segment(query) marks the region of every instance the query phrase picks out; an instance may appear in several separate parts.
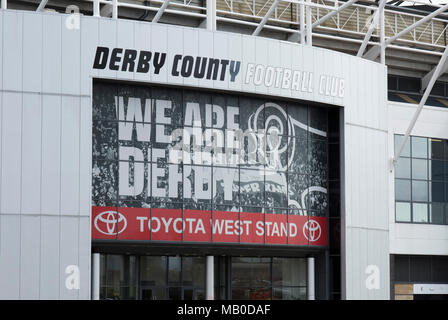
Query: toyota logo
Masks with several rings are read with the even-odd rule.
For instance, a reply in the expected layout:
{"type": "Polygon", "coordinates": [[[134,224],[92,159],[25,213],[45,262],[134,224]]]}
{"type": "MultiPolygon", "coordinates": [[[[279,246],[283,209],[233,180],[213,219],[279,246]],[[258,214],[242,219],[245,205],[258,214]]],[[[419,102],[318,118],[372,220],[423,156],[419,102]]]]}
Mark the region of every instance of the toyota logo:
{"type": "Polygon", "coordinates": [[[119,228],[118,234],[122,232],[126,229],[127,225],[126,218],[122,214],[118,212],[118,223],[117,223],[117,211],[106,211],[97,215],[94,220],[94,225],[96,229],[101,233],[107,235],[115,235],[116,233],[115,231],[118,224],[119,228]]]}
{"type": "Polygon", "coordinates": [[[314,242],[318,240],[320,238],[321,234],[321,227],[319,223],[315,220],[309,220],[304,224],[303,229],[303,233],[306,239],[310,241],[310,242],[314,242]],[[309,238],[308,236],[309,233],[309,238]]]}

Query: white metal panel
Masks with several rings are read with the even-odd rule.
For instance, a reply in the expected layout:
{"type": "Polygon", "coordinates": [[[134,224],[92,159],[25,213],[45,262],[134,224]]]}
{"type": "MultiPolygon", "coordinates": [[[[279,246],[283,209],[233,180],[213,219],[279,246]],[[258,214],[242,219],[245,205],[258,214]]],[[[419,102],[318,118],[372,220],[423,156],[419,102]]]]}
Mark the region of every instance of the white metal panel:
{"type": "MultiPolygon", "coordinates": [[[[281,55],[280,48],[280,41],[273,41],[268,47],[268,61],[269,61],[268,65],[274,68],[275,72],[277,67],[283,64],[280,60],[281,55]]],[[[278,95],[281,93],[280,86],[280,84],[277,88],[275,82],[276,80],[274,75],[274,80],[272,85],[268,87],[268,94],[271,95],[278,95]]]]}
{"type": "MultiPolygon", "coordinates": [[[[183,53],[184,57],[187,56],[193,56],[193,62],[192,71],[190,76],[184,78],[184,85],[198,87],[198,80],[194,76],[194,67],[196,63],[196,57],[203,55],[198,53],[201,45],[199,42],[199,33],[198,29],[185,28],[183,31],[183,53]]],[[[180,68],[180,69],[182,73],[182,68],[180,68]]]]}
{"type": "MultiPolygon", "coordinates": [[[[213,32],[207,31],[203,31],[201,30],[198,34],[198,39],[197,46],[196,50],[199,56],[204,57],[214,57],[214,36],[213,32]]],[[[205,76],[203,79],[199,79],[198,82],[199,87],[204,87],[209,86],[213,83],[212,82],[211,80],[207,80],[205,76]]],[[[207,70],[206,68],[205,74],[207,74],[207,70]]]]}
{"type": "MultiPolygon", "coordinates": [[[[168,48],[168,39],[166,36],[167,31],[167,26],[162,24],[156,23],[158,24],[152,24],[150,29],[150,33],[148,33],[146,39],[149,37],[149,43],[148,48],[151,48],[152,52],[166,53],[168,48]]],[[[159,74],[155,74],[153,68],[149,69],[151,70],[150,76],[153,82],[166,82],[168,78],[168,75],[171,70],[165,67],[160,70],[159,74]]],[[[168,65],[170,60],[167,54],[165,62],[165,65],[168,65]]],[[[146,23],[141,25],[145,25],[144,29],[147,30],[148,28],[146,23]]]]}
{"type": "MultiPolygon", "coordinates": [[[[303,62],[302,69],[298,69],[300,70],[313,73],[313,72],[315,68],[315,62],[316,64],[314,57],[314,51],[312,47],[308,46],[302,46],[302,56],[303,62]]],[[[306,92],[301,92],[302,99],[313,100],[315,92],[315,88],[313,88],[313,92],[312,93],[305,91],[306,92]]],[[[314,73],[313,75],[313,81],[315,81],[315,79],[316,75],[314,73]]],[[[323,98],[321,97],[320,97],[321,100],[323,98]]],[[[319,99],[315,100],[319,101],[319,99]]]]}
{"type": "Polygon", "coordinates": [[[242,73],[242,85],[241,87],[242,91],[251,92],[255,92],[255,86],[252,80],[247,82],[244,76],[247,73],[249,64],[255,64],[256,60],[255,41],[255,37],[250,36],[246,35],[241,35],[242,47],[242,67],[241,71],[242,73]]]}
{"type": "Polygon", "coordinates": [[[79,183],[80,191],[79,189],[80,197],[79,199],[80,203],[80,214],[83,215],[90,216],[91,208],[92,164],[92,102],[90,97],[81,97],[80,115],[81,119],[80,124],[80,140],[79,161],[80,168],[79,177],[80,181],[79,183]]]}
{"type": "Polygon", "coordinates": [[[58,215],[60,211],[61,173],[61,97],[54,95],[42,95],[42,164],[41,199],[42,214],[54,214],[58,215]]]}
{"type": "Polygon", "coordinates": [[[8,50],[4,50],[3,55],[3,90],[22,90],[22,72],[23,66],[22,61],[23,45],[22,47],[23,23],[23,13],[16,11],[3,11],[3,26],[2,30],[3,34],[3,48],[8,48],[8,50]]]}
{"type": "MultiPolygon", "coordinates": [[[[292,53],[291,46],[288,42],[284,41],[280,41],[280,61],[279,65],[284,66],[284,68],[286,68],[291,69],[292,61],[292,53]]],[[[280,93],[282,96],[289,97],[291,96],[291,90],[290,90],[283,88],[281,82],[280,85],[280,93]]],[[[285,73],[283,70],[282,80],[285,73]]]]}
{"type": "Polygon", "coordinates": [[[21,150],[22,128],[22,95],[18,93],[3,92],[2,114],[1,155],[2,159],[1,164],[1,198],[2,200],[0,210],[1,213],[17,214],[20,213],[21,195],[21,150]]]}
{"type": "MultiPolygon", "coordinates": [[[[3,31],[0,30],[0,70],[0,90],[4,89],[3,88],[3,31]]],[[[0,26],[2,26],[2,30],[4,30],[3,23],[3,11],[1,11],[0,14],[0,26]]]]}
{"type": "MultiPolygon", "coordinates": [[[[229,84],[229,90],[234,90],[241,91],[244,81],[244,74],[242,60],[243,54],[242,50],[243,46],[242,41],[242,37],[240,34],[236,34],[232,33],[233,34],[228,34],[228,54],[230,59],[235,61],[235,63],[240,62],[239,70],[238,74],[232,83],[229,78],[228,86],[229,84]]],[[[203,38],[206,33],[208,37],[214,38],[213,37],[212,33],[201,32],[200,35],[203,38]]],[[[201,41],[202,44],[207,41],[201,41]]]]}
{"type": "MultiPolygon", "coordinates": [[[[255,56],[257,64],[257,65],[260,64],[264,66],[268,66],[269,64],[268,55],[268,51],[269,45],[272,43],[268,39],[259,37],[255,37],[255,56]]],[[[268,92],[267,88],[264,84],[264,77],[263,80],[262,84],[255,87],[255,92],[261,94],[267,94],[268,92]]]]}
{"type": "Polygon", "coordinates": [[[41,109],[41,95],[36,93],[23,93],[22,132],[22,149],[21,153],[22,157],[21,190],[21,213],[28,213],[39,214],[41,207],[41,160],[42,156],[41,151],[41,135],[42,131],[41,122],[42,118],[41,109]]]}
{"type": "MultiPolygon", "coordinates": [[[[301,46],[296,45],[294,46],[290,46],[291,56],[292,61],[291,64],[292,73],[294,73],[294,71],[298,71],[302,72],[304,70],[303,67],[304,63],[303,60],[303,47],[301,46]]],[[[300,91],[290,89],[292,98],[302,98],[300,91]]],[[[291,82],[293,78],[293,75],[291,75],[291,82]]]]}
{"type": "Polygon", "coordinates": [[[92,19],[81,19],[81,62],[81,95],[92,95],[92,79],[87,75],[91,74],[92,77],[98,77],[98,70],[92,69],[94,59],[98,42],[99,42],[99,19],[96,18],[92,19]]]}
{"type": "Polygon", "coordinates": [[[80,35],[81,33],[79,28],[67,28],[63,22],[62,33],[62,50],[61,54],[62,58],[62,68],[61,89],[62,93],[69,94],[79,95],[81,91],[80,89],[81,75],[81,39],[80,35]]]}
{"type": "Polygon", "coordinates": [[[23,90],[25,91],[40,92],[42,88],[42,44],[43,36],[42,32],[43,30],[42,15],[37,15],[33,13],[23,12],[23,55],[22,59],[23,63],[23,90]]]}
{"type": "Polygon", "coordinates": [[[21,237],[20,230],[20,215],[0,215],[0,283],[2,284],[1,288],[7,288],[7,290],[0,290],[0,299],[19,299],[20,293],[20,261],[21,257],[20,244],[21,237]]]}
{"type": "Polygon", "coordinates": [[[314,80],[315,85],[314,94],[314,99],[318,99],[319,95],[321,96],[323,102],[330,104],[334,103],[333,102],[331,96],[327,95],[322,96],[319,91],[320,89],[320,75],[330,76],[335,74],[333,69],[335,62],[336,54],[332,52],[333,53],[328,53],[323,50],[317,50],[316,48],[315,53],[316,61],[321,62],[314,65],[315,70],[314,75],[316,77],[314,80]],[[328,58],[328,55],[331,55],[331,58],[328,58]]]}
{"type": "MultiPolygon", "coordinates": [[[[116,47],[117,41],[116,27],[117,28],[116,20],[108,19],[99,19],[99,41],[98,46],[109,47],[109,59],[112,52],[112,50],[116,47]]],[[[116,78],[116,71],[109,70],[109,64],[107,64],[106,69],[98,71],[98,76],[104,78],[116,78]]],[[[93,65],[93,60],[91,61],[92,65],[93,65]]]]}
{"type": "Polygon", "coordinates": [[[62,42],[61,15],[46,15],[43,21],[43,31],[42,54],[42,91],[49,93],[61,93],[61,78],[62,62],[61,49],[62,42]]]}
{"type": "MultiPolygon", "coordinates": [[[[154,53],[158,50],[154,50],[152,44],[151,46],[152,36],[151,38],[153,28],[150,24],[142,22],[138,23],[135,23],[134,28],[134,48],[138,51],[152,51],[152,57],[151,62],[154,58],[154,53]]],[[[134,70],[134,79],[137,80],[149,82],[152,78],[151,74],[153,73],[153,69],[154,68],[150,67],[149,73],[137,72],[137,63],[134,70]]]]}
{"type": "Polygon", "coordinates": [[[90,216],[85,217],[79,217],[79,265],[80,273],[82,281],[79,291],[79,299],[90,299],[91,293],[91,279],[90,275],[91,265],[91,237],[90,216]]]}
{"type": "Polygon", "coordinates": [[[20,272],[20,299],[39,299],[40,277],[40,221],[41,217],[37,216],[23,215],[21,218],[21,237],[20,244],[21,248],[20,251],[21,255],[20,272]]]}
{"type": "MultiPolygon", "coordinates": [[[[228,39],[228,35],[225,33],[214,33],[213,48],[214,46],[214,58],[225,59],[229,59],[228,52],[228,45],[227,47],[228,39]]],[[[214,82],[214,86],[215,88],[224,89],[228,89],[229,75],[229,66],[227,66],[224,81],[220,80],[221,71],[218,75],[218,79],[214,82]]]]}
{"type": "MultiPolygon", "coordinates": [[[[131,49],[135,47],[134,38],[135,33],[134,28],[135,23],[129,20],[117,19],[117,47],[122,48],[123,52],[121,54],[121,62],[123,62],[123,59],[126,49],[131,49]]],[[[122,63],[120,63],[120,67],[117,73],[117,77],[121,79],[125,79],[134,80],[134,73],[126,71],[122,71],[122,63]]]]}
{"type": "MultiPolygon", "coordinates": [[[[70,289],[66,286],[66,282],[69,276],[74,275],[66,268],[70,266],[75,266],[79,267],[79,218],[75,217],[61,216],[60,221],[60,233],[59,237],[60,247],[60,277],[59,281],[60,295],[60,299],[78,299],[79,291],[78,289],[70,289]]],[[[91,275],[83,274],[78,274],[82,277],[88,277],[91,275]]],[[[81,284],[86,285],[88,281],[84,280],[81,284]]]]}
{"type": "MultiPolygon", "coordinates": [[[[171,27],[167,27],[167,32],[165,36],[167,37],[167,61],[173,61],[175,55],[183,55],[183,33],[181,28],[171,27]]],[[[171,68],[169,68],[168,71],[168,79],[167,79],[169,83],[178,84],[183,84],[183,79],[177,76],[173,76],[171,68]]],[[[180,72],[180,62],[178,65],[178,72],[180,72]]]]}
{"type": "Polygon", "coordinates": [[[40,259],[40,299],[48,300],[59,299],[60,277],[60,260],[59,262],[60,246],[59,238],[60,232],[60,216],[41,216],[40,259]]]}
{"type": "Polygon", "coordinates": [[[79,162],[80,132],[80,97],[63,96],[62,101],[61,140],[61,214],[79,214],[79,175],[80,171],[79,162]]]}

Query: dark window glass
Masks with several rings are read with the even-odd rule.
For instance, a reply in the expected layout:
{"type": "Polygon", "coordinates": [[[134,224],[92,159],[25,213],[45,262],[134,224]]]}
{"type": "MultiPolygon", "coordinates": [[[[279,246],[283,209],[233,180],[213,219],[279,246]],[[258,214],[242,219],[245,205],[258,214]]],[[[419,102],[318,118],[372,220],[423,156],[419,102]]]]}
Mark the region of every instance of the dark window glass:
{"type": "Polygon", "coordinates": [[[183,273],[182,281],[184,286],[205,287],[205,257],[182,257],[182,275],[183,273]]]}
{"type": "Polygon", "coordinates": [[[431,280],[431,262],[430,257],[425,256],[421,257],[415,256],[411,256],[410,258],[411,268],[410,267],[411,272],[410,276],[412,282],[430,282],[431,280]]]}
{"type": "Polygon", "coordinates": [[[305,259],[291,258],[273,258],[272,272],[273,280],[273,286],[306,286],[306,263],[305,259]]]}
{"type": "Polygon", "coordinates": [[[397,90],[398,88],[397,82],[398,78],[397,76],[392,75],[388,75],[388,90],[397,90]]]}
{"type": "Polygon", "coordinates": [[[431,91],[430,95],[445,96],[445,84],[443,82],[437,81],[434,85],[431,91]]]}
{"type": "Polygon", "coordinates": [[[445,209],[445,204],[443,203],[432,203],[430,206],[430,223],[438,224],[442,224],[444,223],[445,209]]]}
{"type": "Polygon", "coordinates": [[[416,78],[400,77],[398,79],[398,89],[399,91],[416,92],[420,92],[421,82],[420,84],[420,79],[416,78]]]}
{"type": "Polygon", "coordinates": [[[181,258],[179,257],[168,257],[168,284],[171,285],[178,284],[180,283],[181,269],[181,258]]]}
{"type": "Polygon", "coordinates": [[[444,177],[444,161],[440,160],[433,160],[429,161],[429,171],[430,175],[429,179],[434,181],[443,181],[444,177]]]}
{"type": "Polygon", "coordinates": [[[167,269],[166,260],[167,258],[163,256],[140,256],[140,286],[162,286],[166,285],[166,273],[167,269]]]}
{"type": "Polygon", "coordinates": [[[444,148],[445,142],[439,139],[429,139],[430,143],[429,144],[430,151],[430,155],[432,159],[445,159],[444,150],[444,148]]]}
{"type": "Polygon", "coordinates": [[[433,282],[444,283],[448,283],[448,257],[446,256],[433,256],[432,259],[432,280],[433,282]]]}
{"type": "Polygon", "coordinates": [[[395,255],[395,280],[398,282],[409,282],[410,280],[410,260],[409,256],[407,256],[395,255]]]}
{"type": "Polygon", "coordinates": [[[444,202],[445,200],[444,195],[445,197],[444,184],[443,182],[437,182],[433,181],[429,183],[429,201],[432,202],[444,202]]]}

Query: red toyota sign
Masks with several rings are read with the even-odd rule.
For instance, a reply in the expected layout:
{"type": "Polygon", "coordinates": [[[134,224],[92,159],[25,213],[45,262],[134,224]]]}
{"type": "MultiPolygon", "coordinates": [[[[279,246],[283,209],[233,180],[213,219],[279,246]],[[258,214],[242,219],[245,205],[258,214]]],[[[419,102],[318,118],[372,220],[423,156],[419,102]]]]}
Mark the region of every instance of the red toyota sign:
{"type": "Polygon", "coordinates": [[[275,244],[308,246],[327,246],[327,217],[321,217],[279,214],[266,214],[260,213],[190,210],[153,208],[101,207],[92,207],[92,239],[98,239],[189,242],[224,243],[275,244]]]}

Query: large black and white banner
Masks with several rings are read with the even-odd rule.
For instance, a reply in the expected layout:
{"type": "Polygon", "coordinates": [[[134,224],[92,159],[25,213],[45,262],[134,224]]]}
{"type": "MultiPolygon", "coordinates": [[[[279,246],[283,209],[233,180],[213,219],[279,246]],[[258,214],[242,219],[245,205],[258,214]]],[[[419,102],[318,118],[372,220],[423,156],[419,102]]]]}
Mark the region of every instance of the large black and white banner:
{"type": "MultiPolygon", "coordinates": [[[[318,217],[327,217],[328,195],[327,109],[303,105],[299,103],[259,99],[251,97],[153,86],[145,87],[99,83],[94,85],[93,112],[93,208],[146,208],[171,209],[178,213],[184,210],[193,210],[211,213],[215,212],[273,214],[288,216],[318,217]]],[[[103,216],[93,221],[94,225],[101,234],[111,235],[120,234],[120,214],[118,211],[115,230],[103,216]],[[106,223],[109,231],[101,232],[100,222],[106,223]]],[[[145,219],[137,217],[136,228],[140,230],[157,228],[157,222],[148,217],[148,227],[145,219]]],[[[278,233],[285,231],[285,240],[293,233],[286,218],[286,226],[278,225],[278,233]]],[[[244,230],[244,222],[240,220],[238,226],[232,225],[241,235],[244,230]]],[[[171,222],[167,224],[166,219],[158,221],[162,230],[164,221],[167,232],[171,222]]],[[[103,209],[95,209],[96,215],[104,214],[103,209]]],[[[196,225],[196,229],[200,234],[201,228],[196,225]]],[[[130,222],[126,221],[127,229],[130,222]]]]}

